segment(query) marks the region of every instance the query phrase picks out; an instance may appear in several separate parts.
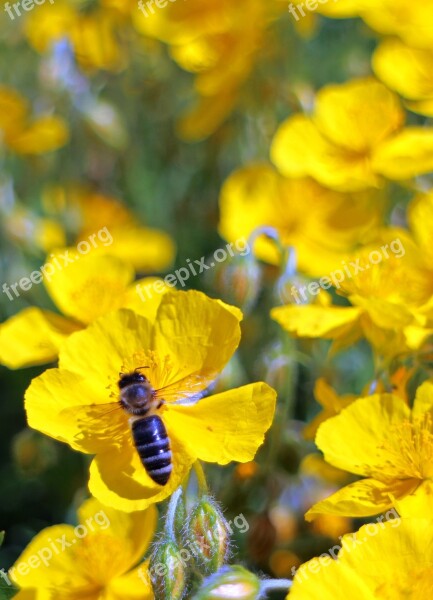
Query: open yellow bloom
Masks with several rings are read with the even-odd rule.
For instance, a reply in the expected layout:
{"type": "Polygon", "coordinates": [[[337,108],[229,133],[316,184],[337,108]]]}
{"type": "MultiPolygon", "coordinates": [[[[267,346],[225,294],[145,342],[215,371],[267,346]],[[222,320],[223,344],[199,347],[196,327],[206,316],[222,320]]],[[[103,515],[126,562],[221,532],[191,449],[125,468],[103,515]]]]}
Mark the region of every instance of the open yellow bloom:
{"type": "Polygon", "coordinates": [[[70,525],[58,525],[46,528],[33,539],[9,572],[9,576],[21,589],[17,596],[17,600],[26,600],[30,597],[36,600],[47,600],[52,597],[61,600],[153,600],[153,594],[146,577],[146,566],[138,566],[148,548],[156,530],[157,514],[155,507],[151,507],[146,511],[131,513],[123,513],[102,505],[95,498],[84,502],[78,511],[79,523],[75,528],[70,525]]]}
{"type": "Polygon", "coordinates": [[[382,186],[385,178],[397,181],[408,179],[433,170],[433,130],[421,127],[404,127],[405,115],[397,96],[382,84],[372,78],[354,80],[340,85],[328,85],[318,92],[315,109],[312,117],[299,114],[289,118],[280,127],[275,136],[271,150],[272,160],[284,176],[291,177],[311,176],[327,187],[342,191],[353,191],[382,186]]]}
{"type": "Polygon", "coordinates": [[[134,9],[132,16],[138,31],[169,44],[172,57],[184,69],[196,74],[194,85],[198,98],[196,106],[181,119],[178,129],[181,136],[188,140],[198,140],[206,137],[215,131],[231,112],[238,100],[239,90],[251,73],[263,44],[268,26],[276,14],[285,12],[285,5],[275,0],[238,0],[234,3],[230,0],[207,0],[205,4],[200,0],[188,0],[188,2],[178,2],[168,3],[163,10],[150,10],[144,6],[142,12],[134,9]]]}
{"type": "Polygon", "coordinates": [[[432,498],[433,490],[431,483],[433,476],[433,383],[427,382],[418,388],[412,411],[404,400],[392,394],[379,394],[357,400],[339,414],[323,423],[319,428],[316,438],[316,445],[323,451],[325,460],[334,466],[366,478],[343,488],[328,498],[314,505],[306,514],[307,521],[319,514],[332,514],[363,517],[377,514],[393,506],[397,500],[399,513],[403,516],[415,498],[432,498]]]}
{"type": "MultiPolygon", "coordinates": [[[[273,167],[265,163],[256,163],[234,171],[223,185],[220,197],[220,233],[226,239],[234,242],[242,237],[247,238],[257,229],[264,226],[273,227],[279,234],[283,245],[295,247],[300,271],[313,275],[322,275],[339,266],[343,257],[359,244],[373,239],[382,223],[384,204],[383,198],[377,194],[366,193],[342,194],[323,187],[310,178],[287,179],[277,173],[273,167]]],[[[255,244],[255,252],[260,259],[276,264],[282,260],[274,242],[261,236],[255,244]]]]}
{"type": "Polygon", "coordinates": [[[397,519],[365,525],[355,534],[348,534],[342,538],[342,547],[335,561],[328,554],[315,558],[301,566],[298,570],[287,600],[345,600],[349,597],[353,600],[430,600],[433,595],[433,546],[431,542],[433,534],[433,522],[430,515],[421,515],[417,518],[409,519],[397,519]]]}
{"type": "Polygon", "coordinates": [[[1,85],[0,90],[0,136],[2,141],[8,149],[18,154],[27,155],[34,155],[43,154],[57,149],[65,145],[69,137],[68,129],[66,124],[61,118],[51,115],[41,116],[30,118],[30,109],[27,102],[15,89],[1,85]]]}
{"type": "Polygon", "coordinates": [[[44,202],[48,212],[57,215],[60,221],[66,214],[68,226],[71,222],[76,224],[74,234],[76,243],[87,239],[98,231],[108,232],[106,243],[98,243],[96,247],[92,249],[92,253],[102,253],[117,257],[131,264],[139,272],[159,272],[165,270],[172,263],[175,252],[175,245],[171,237],[161,230],[140,225],[135,216],[128,208],[117,199],[79,186],[69,188],[53,187],[45,189],[44,202]]]}
{"type": "Polygon", "coordinates": [[[433,49],[433,6],[430,2],[423,0],[413,0],[409,2],[405,0],[340,0],[336,2],[328,2],[319,4],[317,11],[330,17],[351,17],[360,16],[371,27],[380,33],[386,35],[394,35],[400,37],[407,45],[418,48],[433,49]]]}
{"type": "Polygon", "coordinates": [[[406,104],[410,110],[428,116],[433,116],[433,48],[428,50],[408,47],[398,39],[387,39],[378,47],[373,57],[373,67],[376,74],[388,87],[396,91],[407,100],[406,104]]]}
{"type": "MultiPolygon", "coordinates": [[[[50,270],[43,280],[46,290],[57,307],[64,316],[35,307],[26,308],[0,325],[0,362],[12,369],[41,364],[56,360],[61,346],[69,335],[83,328],[100,316],[121,307],[131,308],[137,312],[149,315],[155,314],[163,293],[169,289],[162,281],[155,278],[145,278],[134,283],[134,270],[129,265],[114,257],[96,254],[82,255],[69,251],[66,258],[75,261],[66,264],[63,258],[66,254],[66,250],[52,255],[49,262],[50,270]],[[158,282],[160,293],[154,292],[153,287],[158,282]]],[[[9,289],[10,297],[14,298],[13,290],[9,289]]]]}
{"type": "Polygon", "coordinates": [[[197,292],[186,292],[168,292],[163,296],[155,317],[144,317],[128,310],[121,310],[101,318],[85,330],[69,337],[61,348],[58,369],[49,370],[34,380],[26,393],[26,408],[29,426],[66,443],[77,450],[96,455],[90,470],[90,491],[103,503],[127,511],[139,510],[170,495],[182,482],[196,459],[222,464],[251,461],[272,422],[276,393],[264,383],[256,383],[188,403],[187,398],[204,390],[223,368],[234,352],[240,341],[240,311],[197,292]],[[163,420],[170,442],[173,470],[167,484],[161,487],[149,477],[134,446],[127,413],[119,402],[119,373],[131,373],[141,368],[160,402],[153,412],[163,420]]]}
{"type": "Polygon", "coordinates": [[[432,321],[429,315],[429,302],[433,295],[433,282],[426,268],[418,246],[414,242],[404,231],[388,230],[381,242],[363,249],[353,260],[347,259],[345,265],[353,265],[350,278],[341,270],[342,282],[337,284],[340,292],[348,298],[352,306],[288,305],[275,308],[271,311],[271,315],[286,331],[299,337],[330,339],[334,341],[334,350],[339,349],[366,337],[379,355],[390,357],[420,348],[432,331],[432,321]],[[371,263],[370,256],[377,257],[384,247],[383,240],[391,240],[394,235],[394,242],[398,242],[399,252],[389,253],[386,259],[384,254],[380,263],[371,263]]]}

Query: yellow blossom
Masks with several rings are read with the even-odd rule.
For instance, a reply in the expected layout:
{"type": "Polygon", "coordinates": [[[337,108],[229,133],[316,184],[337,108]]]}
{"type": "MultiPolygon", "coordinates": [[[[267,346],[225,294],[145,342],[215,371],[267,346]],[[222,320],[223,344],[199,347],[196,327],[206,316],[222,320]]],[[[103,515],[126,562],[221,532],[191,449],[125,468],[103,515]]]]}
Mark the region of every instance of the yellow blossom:
{"type": "Polygon", "coordinates": [[[345,535],[342,540],[342,547],[336,560],[327,555],[322,555],[302,565],[297,572],[287,600],[345,600],[349,597],[353,600],[431,600],[433,593],[433,547],[431,541],[433,534],[433,522],[428,515],[420,515],[416,519],[392,519],[366,525],[354,534],[345,535]]]}
{"type": "Polygon", "coordinates": [[[393,38],[384,40],[377,49],[373,57],[373,67],[376,74],[388,87],[397,92],[406,99],[406,104],[410,110],[431,117],[433,116],[433,49],[421,49],[408,47],[398,39],[393,38]]]}
{"type": "Polygon", "coordinates": [[[385,178],[397,181],[404,180],[431,171],[433,167],[433,130],[423,127],[404,127],[405,115],[397,96],[373,78],[353,80],[343,84],[327,86],[318,91],[314,113],[310,116],[298,114],[286,120],[277,131],[271,149],[272,160],[282,174],[288,177],[312,176],[324,186],[341,191],[353,191],[382,186],[385,178]]]}
{"type": "Polygon", "coordinates": [[[29,104],[15,89],[1,85],[0,90],[0,137],[5,146],[13,152],[24,155],[34,155],[43,154],[58,149],[67,143],[69,136],[67,125],[61,118],[51,115],[44,115],[31,117],[29,104]]]}
{"type": "Polygon", "coordinates": [[[180,485],[197,459],[222,464],[251,461],[272,422],[275,406],[275,392],[264,383],[255,383],[191,402],[186,399],[203,391],[224,367],[234,352],[240,340],[240,311],[197,292],[168,292],[163,296],[156,315],[144,317],[129,310],[121,310],[102,317],[86,329],[69,337],[60,350],[58,369],[49,370],[34,380],[26,393],[26,409],[29,426],[69,444],[73,448],[96,456],[90,468],[90,490],[102,503],[127,511],[143,509],[152,503],[165,499],[180,485]],[[161,487],[149,477],[134,446],[129,421],[130,414],[122,408],[119,397],[119,373],[130,373],[141,370],[149,382],[159,405],[153,409],[166,428],[170,442],[173,469],[167,484],[161,487]]]}
{"type": "Polygon", "coordinates": [[[76,600],[153,600],[153,593],[146,577],[147,565],[137,566],[148,548],[156,529],[157,513],[155,507],[149,507],[148,511],[124,513],[105,506],[93,498],[84,502],[78,511],[79,523],[76,528],[66,524],[49,527],[40,532],[29,544],[10,571],[9,576],[21,589],[16,598],[22,600],[29,598],[36,600],[46,600],[50,598],[76,600]]]}
{"type": "MultiPolygon", "coordinates": [[[[247,238],[257,229],[264,226],[273,227],[278,233],[284,246],[295,247],[299,270],[309,274],[320,276],[339,266],[343,257],[360,243],[372,239],[382,223],[385,199],[378,194],[365,193],[343,194],[325,188],[309,178],[287,179],[278,174],[271,166],[265,163],[257,163],[239,169],[230,175],[223,185],[220,197],[220,233],[226,239],[234,242],[242,237],[247,238]],[[305,210],[307,204],[310,210],[305,210]]],[[[262,260],[276,264],[281,261],[281,256],[273,241],[261,236],[255,243],[255,252],[262,260]]]]}
{"type": "Polygon", "coordinates": [[[403,399],[391,394],[378,394],[357,400],[339,414],[323,423],[319,428],[315,443],[324,454],[325,460],[336,467],[365,478],[343,488],[328,498],[314,505],[306,514],[307,521],[319,514],[330,514],[360,517],[374,515],[390,508],[398,501],[399,514],[405,516],[406,498],[412,503],[414,499],[428,497],[430,502],[433,491],[431,484],[433,473],[433,383],[427,382],[418,388],[412,411],[403,399]]]}
{"type": "MultiPolygon", "coordinates": [[[[151,316],[155,314],[163,293],[169,289],[162,280],[155,278],[145,278],[134,283],[134,270],[129,265],[114,257],[102,255],[80,255],[76,252],[64,250],[50,256],[50,261],[44,266],[50,275],[44,277],[43,282],[48,293],[59,310],[64,316],[35,307],[26,308],[0,325],[0,363],[14,369],[55,361],[58,355],[59,349],[69,335],[81,329],[100,316],[121,307],[126,307],[151,316]],[[63,257],[67,251],[70,263],[65,264],[63,257]],[[154,291],[154,285],[158,282],[159,293],[154,291]]],[[[14,298],[13,290],[9,289],[10,296],[14,298]]]]}

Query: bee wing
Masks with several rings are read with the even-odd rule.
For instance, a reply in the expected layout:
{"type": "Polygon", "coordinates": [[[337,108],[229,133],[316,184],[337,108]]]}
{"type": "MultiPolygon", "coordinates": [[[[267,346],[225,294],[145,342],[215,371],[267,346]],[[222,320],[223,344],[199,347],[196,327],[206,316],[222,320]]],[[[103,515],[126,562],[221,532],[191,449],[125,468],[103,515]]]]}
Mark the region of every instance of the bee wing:
{"type": "Polygon", "coordinates": [[[199,375],[195,374],[187,376],[173,383],[156,390],[156,398],[168,401],[187,400],[192,403],[196,402],[207,394],[207,389],[216,377],[215,373],[205,375],[199,375]]]}

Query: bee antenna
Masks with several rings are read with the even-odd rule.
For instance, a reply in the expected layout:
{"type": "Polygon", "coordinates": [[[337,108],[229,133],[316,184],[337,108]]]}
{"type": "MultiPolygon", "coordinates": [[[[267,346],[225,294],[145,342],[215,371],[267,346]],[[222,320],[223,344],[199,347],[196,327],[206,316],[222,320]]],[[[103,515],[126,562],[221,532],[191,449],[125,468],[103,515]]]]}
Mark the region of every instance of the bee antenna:
{"type": "Polygon", "coordinates": [[[137,367],[136,366],[135,371],[138,371],[140,369],[151,368],[148,366],[139,366],[141,367],[137,367]]]}

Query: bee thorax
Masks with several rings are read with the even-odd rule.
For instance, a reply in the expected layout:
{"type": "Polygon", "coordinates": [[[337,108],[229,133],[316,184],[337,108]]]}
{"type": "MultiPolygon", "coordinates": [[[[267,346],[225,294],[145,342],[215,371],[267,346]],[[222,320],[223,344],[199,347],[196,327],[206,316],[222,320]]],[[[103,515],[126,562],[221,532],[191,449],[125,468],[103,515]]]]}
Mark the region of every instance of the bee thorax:
{"type": "Polygon", "coordinates": [[[142,383],[133,383],[120,390],[120,403],[125,410],[131,414],[145,416],[150,409],[153,396],[153,391],[151,387],[142,383]]]}

